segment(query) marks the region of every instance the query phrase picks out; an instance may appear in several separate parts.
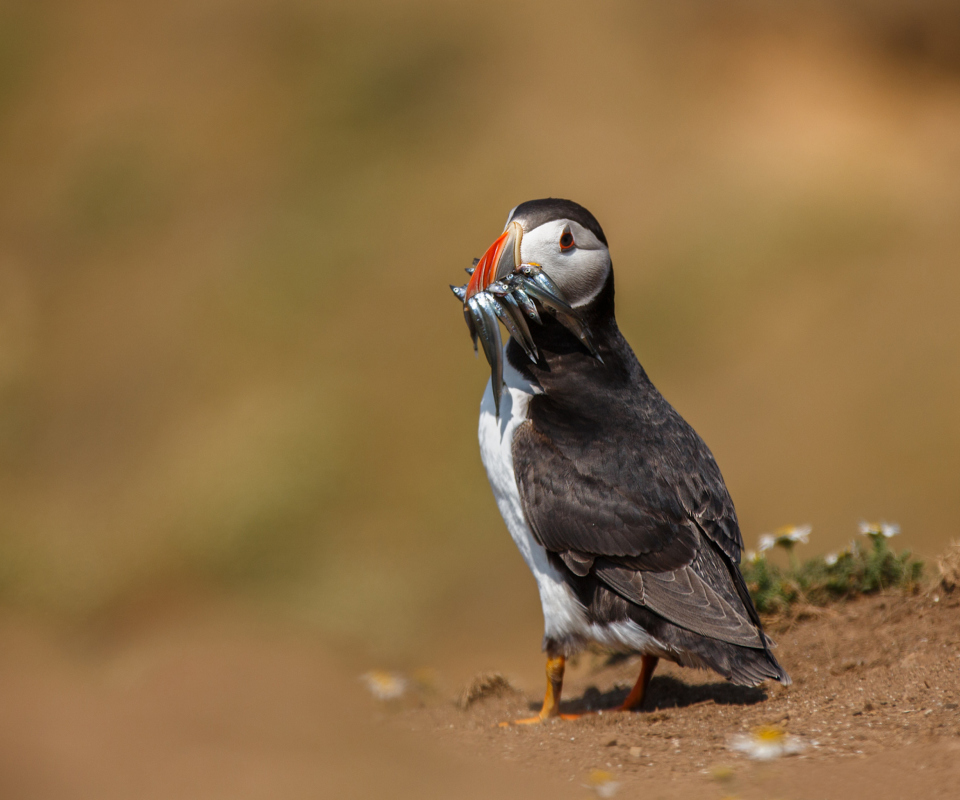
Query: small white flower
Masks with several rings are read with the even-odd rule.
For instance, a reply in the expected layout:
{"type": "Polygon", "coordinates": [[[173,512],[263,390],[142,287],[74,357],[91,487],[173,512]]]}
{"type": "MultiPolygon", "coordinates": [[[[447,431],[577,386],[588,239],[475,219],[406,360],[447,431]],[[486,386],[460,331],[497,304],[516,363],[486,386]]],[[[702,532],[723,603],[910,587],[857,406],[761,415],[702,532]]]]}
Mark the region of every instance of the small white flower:
{"type": "Polygon", "coordinates": [[[897,523],[878,522],[873,522],[861,521],[859,525],[860,534],[872,537],[877,537],[890,538],[900,533],[900,527],[897,523]]]}
{"type": "Polygon", "coordinates": [[[812,526],[808,524],[799,526],[790,526],[780,529],[781,536],[784,536],[792,542],[807,544],[809,540],[809,536],[812,530],[812,526]]]}
{"type": "Polygon", "coordinates": [[[588,776],[588,783],[583,786],[593,790],[600,798],[609,798],[614,796],[620,787],[620,783],[614,780],[613,774],[603,770],[593,769],[588,776]]]}
{"type": "Polygon", "coordinates": [[[743,555],[743,561],[747,563],[755,563],[764,557],[762,554],[752,550],[746,550],[743,555]]]}
{"type": "Polygon", "coordinates": [[[823,557],[828,566],[833,566],[843,560],[851,558],[856,546],[856,542],[851,542],[846,548],[835,553],[830,553],[823,557]]]}
{"type": "Polygon", "coordinates": [[[407,680],[399,675],[380,670],[372,670],[361,676],[369,691],[379,700],[392,700],[401,697],[407,689],[407,680]]]}
{"type": "Polygon", "coordinates": [[[749,734],[737,735],[731,738],[728,745],[729,749],[744,753],[754,760],[771,760],[786,755],[792,755],[800,752],[807,746],[799,738],[789,735],[779,728],[773,727],[761,727],[755,729],[749,734]]]}
{"type": "Polygon", "coordinates": [[[812,525],[793,526],[789,525],[777,529],[773,534],[762,534],[759,540],[759,548],[761,552],[771,549],[775,546],[780,546],[790,551],[796,543],[807,544],[812,530],[812,525]]]}

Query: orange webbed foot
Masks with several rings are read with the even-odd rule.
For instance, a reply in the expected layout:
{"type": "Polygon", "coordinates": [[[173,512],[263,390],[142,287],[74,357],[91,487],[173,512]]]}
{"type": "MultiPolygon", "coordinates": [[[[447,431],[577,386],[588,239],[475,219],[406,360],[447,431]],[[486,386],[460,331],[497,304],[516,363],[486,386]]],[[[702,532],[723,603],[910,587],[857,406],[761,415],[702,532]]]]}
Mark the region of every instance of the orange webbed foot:
{"type": "Polygon", "coordinates": [[[540,712],[535,716],[517,719],[510,722],[499,722],[499,727],[509,727],[513,725],[532,725],[554,720],[574,721],[594,712],[578,713],[559,713],[559,707],[565,663],[565,658],[561,656],[550,656],[547,661],[546,667],[547,687],[543,705],[540,712]]]}

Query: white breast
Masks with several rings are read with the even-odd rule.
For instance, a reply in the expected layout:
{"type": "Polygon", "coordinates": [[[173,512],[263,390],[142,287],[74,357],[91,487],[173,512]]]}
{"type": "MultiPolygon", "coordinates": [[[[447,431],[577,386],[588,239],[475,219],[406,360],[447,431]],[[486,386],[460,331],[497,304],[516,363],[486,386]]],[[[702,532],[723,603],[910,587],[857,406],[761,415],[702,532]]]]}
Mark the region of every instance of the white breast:
{"type": "Polygon", "coordinates": [[[572,634],[583,635],[590,626],[586,618],[585,610],[566,585],[558,571],[549,563],[546,551],[534,538],[525,519],[514,472],[512,444],[516,428],[526,420],[529,401],[539,389],[527,381],[505,358],[504,371],[505,386],[502,394],[499,421],[496,416],[491,383],[488,382],[481,404],[479,426],[479,439],[481,455],[499,510],[512,537],[537,581],[544,613],[545,637],[562,639],[572,634]]]}
{"type": "Polygon", "coordinates": [[[512,447],[515,431],[526,419],[530,399],[541,390],[523,377],[504,357],[504,388],[501,400],[499,420],[496,415],[491,384],[487,384],[481,403],[479,426],[479,439],[481,455],[498,508],[511,535],[537,582],[544,615],[544,637],[566,642],[568,646],[593,640],[613,648],[658,655],[667,655],[666,648],[635,623],[628,621],[605,625],[590,622],[585,609],[566,584],[558,570],[550,564],[545,548],[536,541],[525,519],[514,470],[512,447]]]}

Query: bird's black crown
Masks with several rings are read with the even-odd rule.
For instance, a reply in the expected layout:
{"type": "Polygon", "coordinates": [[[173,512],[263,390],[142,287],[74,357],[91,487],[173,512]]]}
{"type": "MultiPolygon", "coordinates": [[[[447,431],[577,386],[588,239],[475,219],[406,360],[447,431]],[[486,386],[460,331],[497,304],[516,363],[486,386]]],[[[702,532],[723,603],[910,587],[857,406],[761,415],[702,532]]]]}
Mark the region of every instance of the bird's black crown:
{"type": "Polygon", "coordinates": [[[536,200],[527,201],[519,205],[513,210],[510,219],[520,221],[524,228],[529,231],[547,222],[558,219],[568,219],[578,223],[593,233],[604,245],[608,244],[602,229],[599,223],[590,211],[577,203],[569,200],[557,198],[545,198],[536,200]]]}

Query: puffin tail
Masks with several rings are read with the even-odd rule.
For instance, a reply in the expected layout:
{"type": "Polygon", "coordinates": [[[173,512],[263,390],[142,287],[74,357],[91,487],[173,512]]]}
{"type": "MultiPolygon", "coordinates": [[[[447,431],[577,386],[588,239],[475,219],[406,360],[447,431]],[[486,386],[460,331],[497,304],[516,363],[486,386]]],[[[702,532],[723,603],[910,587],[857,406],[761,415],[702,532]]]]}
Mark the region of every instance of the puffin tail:
{"type": "Polygon", "coordinates": [[[756,686],[767,680],[774,680],[785,686],[792,684],[790,677],[768,649],[774,643],[764,636],[766,647],[760,648],[733,644],[714,639],[692,635],[688,632],[677,630],[676,642],[685,652],[681,651],[679,662],[683,665],[710,669],[716,672],[734,684],[745,686],[756,686]]]}
{"type": "Polygon", "coordinates": [[[758,685],[764,681],[772,679],[787,687],[793,681],[769,650],[765,649],[738,648],[738,652],[733,656],[730,674],[726,676],[732,682],[739,685],[754,686],[758,685]]]}

